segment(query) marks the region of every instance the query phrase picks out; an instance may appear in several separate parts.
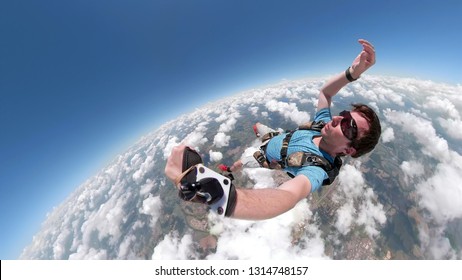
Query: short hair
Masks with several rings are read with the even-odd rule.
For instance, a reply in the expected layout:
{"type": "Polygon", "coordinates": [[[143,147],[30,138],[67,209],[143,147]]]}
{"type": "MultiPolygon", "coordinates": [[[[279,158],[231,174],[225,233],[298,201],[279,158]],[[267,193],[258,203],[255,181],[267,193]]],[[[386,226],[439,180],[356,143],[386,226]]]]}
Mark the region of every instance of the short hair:
{"type": "Polygon", "coordinates": [[[374,149],[378,142],[380,138],[381,134],[381,128],[380,121],[376,113],[368,106],[364,104],[360,103],[355,103],[350,105],[354,108],[352,111],[361,114],[367,121],[369,125],[368,131],[360,138],[353,140],[351,146],[356,150],[355,154],[351,155],[353,158],[357,158],[365,154],[370,152],[374,149]]]}

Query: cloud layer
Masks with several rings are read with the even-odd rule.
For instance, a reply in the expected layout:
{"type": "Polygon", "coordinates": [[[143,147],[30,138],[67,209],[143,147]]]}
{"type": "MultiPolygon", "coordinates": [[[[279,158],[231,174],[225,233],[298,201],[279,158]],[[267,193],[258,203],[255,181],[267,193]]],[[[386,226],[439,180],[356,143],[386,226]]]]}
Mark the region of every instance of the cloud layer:
{"type": "MultiPolygon", "coordinates": [[[[173,188],[163,175],[166,160],[173,147],[183,142],[195,148],[211,166],[220,162],[229,162],[245,156],[245,149],[256,145],[250,127],[256,119],[276,128],[291,128],[309,120],[314,113],[318,91],[326,79],[315,79],[285,82],[268,88],[251,90],[206,106],[170,122],[143,138],[125,153],[120,155],[107,167],[81,185],[70,197],[50,213],[32,242],[24,251],[21,258],[34,259],[293,259],[345,257],[342,252],[349,252],[344,244],[358,239],[358,234],[369,241],[371,250],[377,245],[374,240],[381,238],[382,231],[397,213],[389,207],[400,208],[383,200],[382,192],[371,180],[371,169],[375,161],[387,162],[391,157],[397,161],[394,170],[375,170],[373,176],[383,178],[381,184],[392,190],[400,189],[413,208],[412,217],[417,227],[422,257],[441,259],[462,258],[460,247],[455,249],[447,230],[462,219],[462,148],[459,143],[462,138],[462,123],[460,113],[462,109],[462,87],[410,79],[364,75],[360,80],[347,86],[334,98],[333,113],[355,101],[368,103],[379,112],[384,130],[379,147],[372,154],[360,159],[347,161],[342,169],[335,187],[302,201],[292,210],[271,220],[257,222],[222,219],[211,213],[205,216],[209,224],[206,233],[216,238],[216,250],[204,252],[198,250],[197,233],[185,225],[190,220],[180,217],[187,207],[180,203],[173,188]],[[333,215],[327,223],[316,210],[328,201],[333,215]],[[387,185],[389,172],[401,180],[399,185],[387,185]]],[[[270,170],[246,167],[242,175],[246,182],[244,187],[276,187],[280,182],[279,176],[270,170]]]]}

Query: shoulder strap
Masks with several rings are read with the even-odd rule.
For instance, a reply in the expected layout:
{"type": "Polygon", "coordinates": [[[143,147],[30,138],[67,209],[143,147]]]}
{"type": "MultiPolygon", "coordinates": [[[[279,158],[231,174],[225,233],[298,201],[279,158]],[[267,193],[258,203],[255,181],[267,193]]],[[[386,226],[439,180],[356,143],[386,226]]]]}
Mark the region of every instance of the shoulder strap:
{"type": "Polygon", "coordinates": [[[325,122],[321,120],[322,121],[312,121],[305,123],[301,124],[298,128],[300,130],[310,130],[321,131],[321,129],[325,126],[325,122]]]}
{"type": "Polygon", "coordinates": [[[283,168],[285,167],[286,163],[288,148],[290,140],[292,136],[295,131],[291,131],[289,132],[288,132],[283,140],[282,146],[280,152],[281,161],[279,163],[282,167],[283,168]]]}

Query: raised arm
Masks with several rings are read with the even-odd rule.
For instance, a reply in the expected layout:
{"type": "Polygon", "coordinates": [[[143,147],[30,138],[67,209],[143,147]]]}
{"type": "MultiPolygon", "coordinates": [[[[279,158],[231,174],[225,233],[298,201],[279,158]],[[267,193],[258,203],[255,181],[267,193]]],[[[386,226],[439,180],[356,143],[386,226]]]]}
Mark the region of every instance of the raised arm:
{"type": "Polygon", "coordinates": [[[338,74],[332,78],[321,88],[319,97],[318,102],[318,111],[321,109],[330,107],[332,97],[338,93],[341,89],[351,81],[358,79],[362,73],[363,73],[373,65],[375,64],[375,51],[373,46],[366,40],[361,39],[357,41],[362,45],[363,48],[359,55],[355,58],[351,66],[344,72],[338,74]],[[350,76],[348,80],[346,73],[349,72],[350,76]]]}

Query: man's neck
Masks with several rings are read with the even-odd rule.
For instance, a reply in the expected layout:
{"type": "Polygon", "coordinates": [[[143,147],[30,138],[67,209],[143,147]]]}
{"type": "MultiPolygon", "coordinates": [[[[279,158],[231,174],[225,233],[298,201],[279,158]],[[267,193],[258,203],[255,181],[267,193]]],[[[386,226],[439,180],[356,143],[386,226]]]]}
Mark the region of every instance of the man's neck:
{"type": "Polygon", "coordinates": [[[333,158],[337,157],[336,156],[336,154],[331,152],[332,151],[327,144],[323,139],[322,136],[318,136],[313,138],[313,143],[321,150],[322,150],[327,153],[333,158]]]}

